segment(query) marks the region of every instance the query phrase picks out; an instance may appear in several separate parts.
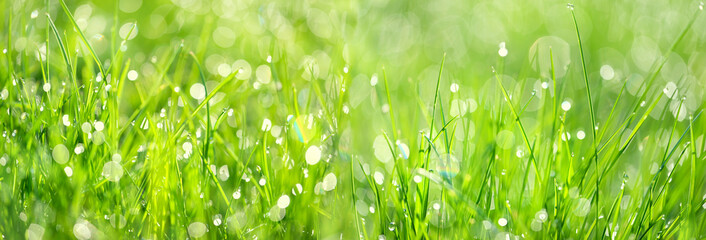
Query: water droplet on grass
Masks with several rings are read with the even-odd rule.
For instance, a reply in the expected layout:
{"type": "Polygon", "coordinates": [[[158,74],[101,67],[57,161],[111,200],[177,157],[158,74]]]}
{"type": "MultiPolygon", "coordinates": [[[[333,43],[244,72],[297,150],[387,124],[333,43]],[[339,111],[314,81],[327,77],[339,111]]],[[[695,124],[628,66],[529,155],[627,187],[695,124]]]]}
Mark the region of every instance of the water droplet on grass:
{"type": "Polygon", "coordinates": [[[64,168],[65,174],[68,176],[66,177],[71,177],[73,175],[73,171],[71,167],[68,166],[64,168]]]}
{"type": "Polygon", "coordinates": [[[102,145],[104,143],[105,137],[103,133],[101,132],[94,132],[92,133],[93,137],[93,143],[97,145],[102,145]]]}
{"type": "Polygon", "coordinates": [[[503,227],[507,225],[507,219],[503,218],[501,218],[498,220],[498,224],[503,227]]]}
{"type": "Polygon", "coordinates": [[[576,137],[580,140],[584,139],[585,137],[585,132],[581,130],[580,130],[576,133],[576,137]]]}
{"type": "Polygon", "coordinates": [[[563,101],[561,105],[561,108],[565,111],[569,111],[571,108],[571,103],[568,101],[563,101]]]}
{"type": "Polygon", "coordinates": [[[250,65],[246,60],[240,59],[234,62],[231,69],[234,70],[238,70],[237,75],[236,73],[235,77],[240,80],[245,80],[250,79],[251,73],[252,70],[250,65]]]}
{"type": "Polygon", "coordinates": [[[667,97],[672,98],[675,96],[678,91],[677,92],[677,87],[675,83],[670,81],[670,82],[667,83],[663,90],[664,94],[666,94],[667,97]]]}
{"type": "Polygon", "coordinates": [[[220,167],[218,171],[218,178],[222,181],[226,181],[228,180],[230,175],[229,174],[229,170],[227,165],[224,165],[220,167]]]}
{"type": "Polygon", "coordinates": [[[269,66],[265,65],[261,65],[257,67],[256,72],[256,77],[259,82],[263,84],[267,84],[271,82],[272,74],[269,66]]]}
{"type": "Polygon", "coordinates": [[[191,223],[188,228],[188,232],[191,237],[196,238],[203,236],[206,233],[207,227],[204,223],[200,222],[193,222],[195,223],[191,223]]]}
{"type": "Polygon", "coordinates": [[[458,92],[459,88],[459,85],[456,83],[452,83],[450,87],[450,91],[453,93],[454,93],[458,92]]]}
{"type": "Polygon", "coordinates": [[[101,121],[96,121],[94,124],[94,129],[95,127],[96,131],[103,131],[104,129],[104,123],[101,121]]]}
{"type": "Polygon", "coordinates": [[[275,222],[281,221],[284,217],[286,214],[286,209],[282,208],[281,208],[277,205],[276,205],[272,207],[269,212],[269,219],[275,222]]]}
{"type": "Polygon", "coordinates": [[[283,195],[278,199],[277,204],[278,207],[283,209],[288,207],[290,203],[290,198],[287,194],[283,195]]]}
{"type": "Polygon", "coordinates": [[[378,185],[382,185],[384,182],[384,178],[385,180],[384,174],[378,171],[376,171],[373,175],[374,180],[378,185]]]}
{"type": "Polygon", "coordinates": [[[64,164],[68,162],[69,160],[69,152],[65,145],[61,144],[57,144],[53,149],[52,152],[52,156],[55,161],[60,164],[64,164]]]}
{"type": "Polygon", "coordinates": [[[102,175],[104,176],[110,181],[114,182],[118,182],[125,172],[119,162],[110,161],[104,164],[102,175]]]}
{"type": "Polygon", "coordinates": [[[322,189],[325,191],[329,191],[334,190],[337,184],[337,179],[335,175],[336,174],[330,173],[325,176],[323,181],[322,184],[322,189]]]}
{"type": "Polygon", "coordinates": [[[138,72],[134,70],[130,70],[127,75],[128,80],[133,81],[135,81],[138,77],[139,76],[138,72]]]}
{"type": "Polygon", "coordinates": [[[92,131],[92,127],[90,123],[86,122],[84,122],[81,126],[81,130],[85,133],[90,133],[92,131]]]}
{"type": "Polygon", "coordinates": [[[136,37],[138,33],[138,27],[136,26],[133,28],[134,23],[127,23],[123,25],[122,25],[120,29],[119,30],[119,34],[122,39],[126,39],[130,40],[136,37]],[[132,29],[132,33],[131,30],[131,28],[132,29]],[[129,36],[127,35],[130,34],[129,36]]]}
{"type": "Polygon", "coordinates": [[[542,222],[545,222],[547,220],[548,216],[547,210],[543,209],[539,211],[535,214],[535,217],[542,222]]]}
{"type": "Polygon", "coordinates": [[[191,96],[195,99],[200,100],[204,99],[206,95],[206,90],[204,85],[200,83],[196,83],[191,86],[189,91],[191,96]]]}
{"type": "Polygon", "coordinates": [[[319,147],[317,146],[310,146],[307,150],[305,154],[305,157],[307,164],[311,165],[315,165],[316,164],[320,161],[321,157],[321,151],[319,147]]]}
{"type": "Polygon", "coordinates": [[[182,149],[184,150],[185,154],[186,154],[190,155],[192,152],[192,143],[190,142],[184,142],[182,145],[182,149]]]}
{"type": "Polygon", "coordinates": [[[273,137],[277,138],[279,137],[281,133],[282,127],[277,125],[275,125],[271,127],[270,132],[273,137]]]}
{"type": "Polygon", "coordinates": [[[614,69],[609,65],[602,65],[600,69],[600,74],[603,79],[607,80],[611,80],[614,78],[615,74],[614,69]]]}
{"type": "Polygon", "coordinates": [[[542,230],[542,222],[536,219],[533,219],[530,225],[530,227],[533,231],[538,232],[542,230]]]}
{"type": "Polygon", "coordinates": [[[393,156],[387,143],[387,141],[383,135],[378,135],[375,139],[373,143],[374,154],[378,160],[379,160],[384,163],[389,162],[392,158],[393,156]]]}
{"type": "Polygon", "coordinates": [[[508,55],[508,51],[504,46],[504,42],[503,42],[502,46],[498,51],[499,56],[502,57],[506,57],[508,55]]]}
{"type": "Polygon", "coordinates": [[[263,121],[261,129],[263,131],[269,131],[271,129],[272,125],[272,124],[271,120],[270,120],[266,118],[263,121]]]}
{"type": "Polygon", "coordinates": [[[41,225],[36,224],[32,223],[28,228],[25,233],[25,238],[29,240],[39,240],[43,239],[43,237],[45,230],[41,225]]]}
{"type": "Polygon", "coordinates": [[[90,239],[92,234],[90,229],[86,221],[84,220],[80,220],[79,222],[75,224],[73,228],[73,232],[76,238],[82,240],[90,239]]]}
{"type": "Polygon", "coordinates": [[[377,74],[375,74],[371,77],[370,81],[370,85],[372,86],[376,86],[378,82],[378,78],[377,74]]]}
{"type": "Polygon", "coordinates": [[[69,126],[71,125],[70,118],[69,120],[69,115],[66,115],[66,114],[62,116],[62,121],[63,125],[68,127],[69,126]]]}

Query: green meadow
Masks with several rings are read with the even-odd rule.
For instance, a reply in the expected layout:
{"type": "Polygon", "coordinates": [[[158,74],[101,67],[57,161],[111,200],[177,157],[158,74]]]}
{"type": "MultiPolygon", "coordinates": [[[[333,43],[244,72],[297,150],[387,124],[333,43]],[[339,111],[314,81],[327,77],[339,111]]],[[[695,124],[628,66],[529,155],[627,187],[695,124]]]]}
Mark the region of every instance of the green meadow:
{"type": "Polygon", "coordinates": [[[554,239],[706,239],[706,103],[706,19],[703,1],[596,0],[592,1],[446,0],[435,1],[349,0],[333,1],[177,0],[0,0],[0,239],[554,239]]]}

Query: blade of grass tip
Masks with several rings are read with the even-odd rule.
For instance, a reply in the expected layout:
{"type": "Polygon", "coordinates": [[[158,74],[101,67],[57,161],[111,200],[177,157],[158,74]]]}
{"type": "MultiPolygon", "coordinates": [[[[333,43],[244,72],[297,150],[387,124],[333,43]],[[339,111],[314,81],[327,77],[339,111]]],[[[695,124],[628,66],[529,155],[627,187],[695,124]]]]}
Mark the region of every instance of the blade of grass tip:
{"type": "MultiPolygon", "coordinates": [[[[645,89],[640,96],[635,102],[633,109],[635,112],[639,106],[640,107],[640,103],[644,101],[647,97],[648,91],[652,86],[657,77],[666,63],[669,57],[663,57],[658,65],[656,65],[656,70],[649,75],[649,80],[643,82],[637,92],[641,91],[644,84],[645,89]]],[[[664,54],[668,56],[684,38],[701,12],[704,12],[701,10],[697,10],[690,20],[681,32],[679,36],[675,40],[670,47],[664,54]]],[[[658,59],[656,59],[653,65],[653,68],[657,63],[658,59]]]]}
{"type": "Polygon", "coordinates": [[[557,109],[559,96],[558,96],[556,80],[555,68],[553,58],[553,51],[550,45],[549,50],[550,60],[551,74],[553,87],[554,97],[552,101],[553,106],[552,111],[553,111],[554,121],[552,131],[552,136],[554,135],[554,131],[555,129],[558,112],[557,109]]]}
{"type": "MultiPolygon", "coordinates": [[[[60,49],[63,58],[66,65],[67,73],[71,79],[75,79],[74,71],[72,66],[73,65],[59,32],[49,14],[46,14],[48,20],[50,24],[49,24],[54,34],[60,49]]],[[[76,101],[81,102],[76,81],[71,81],[74,89],[73,94],[76,101]]]]}
{"type": "Polygon", "coordinates": [[[199,110],[205,106],[211,98],[216,95],[217,92],[227,84],[231,82],[240,69],[238,69],[230,74],[209,93],[204,100],[191,111],[191,114],[188,119],[183,120],[176,129],[176,133],[172,136],[175,138],[181,136],[181,131],[183,131],[186,126],[186,123],[192,119],[197,115],[199,110]]]}
{"type": "MultiPolygon", "coordinates": [[[[427,138],[427,140],[431,139],[432,137],[434,125],[436,108],[436,104],[439,97],[439,90],[441,78],[445,61],[446,53],[444,53],[440,66],[439,72],[435,89],[435,93],[432,108],[432,112],[429,131],[429,135],[427,138]]],[[[424,189],[424,193],[421,200],[422,204],[422,214],[421,218],[424,219],[426,218],[426,211],[423,209],[427,209],[428,205],[429,187],[429,180],[425,178],[423,182],[424,189]]],[[[426,157],[425,158],[425,162],[424,166],[425,170],[429,170],[429,159],[431,150],[429,149],[433,147],[433,142],[429,141],[430,146],[427,151],[426,157]]]]}
{"type": "Polygon", "coordinates": [[[195,117],[198,111],[204,107],[211,98],[213,98],[218,91],[233,80],[234,80],[234,76],[238,73],[238,70],[236,70],[219,83],[204,99],[192,112],[190,116],[191,118],[195,117]]]}
{"type": "MultiPolygon", "coordinates": [[[[530,152],[530,160],[534,167],[535,174],[539,181],[541,186],[544,181],[541,176],[536,161],[534,151],[528,139],[526,132],[520,119],[512,103],[508,93],[494,68],[492,68],[493,73],[497,82],[500,87],[505,100],[509,107],[513,115],[515,121],[518,125],[520,129],[526,147],[530,152]]],[[[524,186],[521,188],[524,189],[524,186]]]]}
{"type": "MultiPolygon", "coordinates": [[[[592,147],[594,151],[594,159],[596,175],[600,173],[600,167],[598,161],[599,159],[596,141],[597,140],[596,127],[595,113],[593,105],[589,82],[584,54],[583,46],[580,34],[579,27],[577,22],[573,5],[569,5],[570,7],[571,14],[575,28],[577,40],[578,42],[584,81],[586,89],[587,97],[589,108],[589,112],[591,121],[592,143],[592,147]]],[[[595,201],[597,206],[599,206],[599,192],[600,178],[596,177],[596,188],[595,201]]],[[[595,218],[596,224],[599,224],[598,219],[600,211],[600,207],[596,207],[596,211],[595,218]]],[[[599,234],[595,234],[596,238],[597,238],[599,234]]]]}
{"type": "Polygon", "coordinates": [[[367,239],[367,235],[365,226],[362,228],[362,234],[361,231],[361,229],[359,220],[360,218],[357,210],[355,206],[356,206],[356,202],[358,198],[355,191],[356,189],[355,185],[354,172],[354,162],[356,159],[354,156],[351,160],[350,170],[351,190],[352,197],[353,211],[355,215],[356,231],[358,235],[358,239],[365,239],[367,239]],[[363,237],[361,238],[361,233],[363,237]]]}
{"type": "Polygon", "coordinates": [[[122,40],[120,46],[119,46],[117,51],[113,54],[112,58],[113,60],[111,63],[110,69],[113,71],[113,74],[117,73],[119,65],[117,61],[121,59],[124,53],[125,52],[121,50],[126,44],[133,31],[136,29],[136,23],[133,23],[125,38],[122,40]]]}
{"type": "MultiPolygon", "coordinates": [[[[46,36],[45,43],[45,57],[46,61],[45,65],[46,73],[46,81],[51,84],[51,78],[49,61],[50,57],[50,48],[51,50],[50,43],[50,29],[46,27],[46,33],[45,31],[46,36]]],[[[49,13],[50,5],[49,0],[45,0],[45,8],[46,6],[45,12],[49,13]]],[[[49,25],[49,18],[50,17],[46,16],[47,20],[47,25],[49,25]]]]}
{"type": "Polygon", "coordinates": [[[65,62],[67,66],[67,71],[70,76],[73,76],[72,70],[71,66],[72,66],[70,59],[66,50],[64,46],[63,41],[56,27],[49,14],[46,14],[47,18],[49,22],[49,26],[50,26],[54,34],[65,62]]]}
{"type": "Polygon", "coordinates": [[[88,49],[93,59],[98,66],[100,72],[103,79],[106,79],[106,74],[101,62],[90,44],[84,34],[81,30],[76,21],[71,13],[68,9],[67,5],[65,4],[64,0],[59,0],[60,4],[62,8],[68,17],[77,32],[78,32],[81,39],[88,49]]]}
{"type": "MultiPolygon", "coordinates": [[[[204,156],[203,160],[207,168],[210,163],[209,156],[208,158],[211,133],[210,107],[209,102],[204,100],[202,103],[206,102],[205,103],[207,116],[206,114],[206,124],[207,122],[206,131],[206,135],[204,136],[203,151],[204,152],[203,156],[204,156]]],[[[205,93],[208,93],[208,89],[207,89],[205,77],[200,64],[197,57],[195,56],[193,52],[189,53],[193,60],[197,68],[201,83],[203,84],[205,93]]]]}
{"type": "MultiPolygon", "coordinates": [[[[693,208],[692,201],[694,197],[694,193],[696,177],[696,151],[695,147],[696,143],[694,138],[693,127],[693,116],[689,116],[690,140],[689,147],[691,151],[691,177],[689,180],[689,189],[687,201],[687,208],[688,212],[687,217],[690,219],[693,215],[694,211],[692,210],[693,208]]],[[[698,205],[696,208],[698,209],[698,205]]]]}
{"type": "Polygon", "coordinates": [[[618,96],[615,101],[607,119],[604,125],[602,132],[599,134],[597,142],[601,143],[600,142],[607,131],[609,125],[613,117],[619,101],[620,100],[627,85],[627,81],[625,81],[619,92],[618,96]]]}
{"type": "MultiPolygon", "coordinates": [[[[605,222],[610,223],[614,215],[614,211],[618,211],[616,212],[615,213],[615,220],[613,220],[612,225],[612,226],[616,226],[618,217],[620,213],[620,204],[622,201],[624,193],[624,187],[628,178],[627,179],[627,174],[624,173],[623,176],[624,176],[618,196],[614,201],[610,209],[610,211],[605,222]]],[[[609,226],[611,225],[606,224],[603,229],[604,234],[607,230],[611,237],[612,235],[613,237],[613,231],[614,229],[618,230],[616,228],[609,226]]],[[[603,234],[600,239],[604,239],[605,235],[603,234]]]]}
{"type": "Polygon", "coordinates": [[[398,139],[397,134],[395,119],[393,112],[394,107],[393,109],[391,98],[386,71],[384,65],[382,68],[384,82],[385,86],[386,94],[388,105],[389,113],[391,121],[392,133],[393,141],[395,141],[398,139]]]}

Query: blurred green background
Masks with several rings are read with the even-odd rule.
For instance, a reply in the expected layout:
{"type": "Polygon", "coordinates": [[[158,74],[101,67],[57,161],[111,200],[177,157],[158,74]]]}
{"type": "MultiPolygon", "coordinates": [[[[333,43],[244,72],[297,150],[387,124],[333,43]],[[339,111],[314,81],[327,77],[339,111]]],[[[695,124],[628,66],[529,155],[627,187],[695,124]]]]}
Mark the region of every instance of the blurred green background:
{"type": "MultiPolygon", "coordinates": [[[[690,152],[668,160],[669,172],[678,165],[672,193],[682,198],[662,199],[653,217],[666,216],[669,221],[686,221],[687,237],[704,238],[703,208],[698,203],[704,193],[704,119],[689,120],[703,109],[706,84],[706,18],[700,15],[704,4],[697,1],[572,1],[579,28],[599,132],[619,132],[617,143],[627,143],[638,119],[654,101],[655,107],[613,170],[603,173],[587,167],[588,176],[604,176],[599,203],[590,202],[592,188],[570,182],[573,173],[590,160],[593,152],[590,115],[574,23],[565,1],[383,1],[128,0],[112,1],[66,1],[69,10],[106,70],[116,67],[122,75],[119,97],[111,95],[118,77],[93,82],[100,74],[57,0],[2,0],[0,41],[3,51],[0,87],[7,91],[2,94],[3,162],[0,173],[1,229],[4,238],[14,239],[40,232],[46,238],[199,238],[297,239],[408,238],[565,238],[604,235],[590,225],[597,204],[602,216],[611,213],[613,201],[623,194],[621,184],[627,175],[625,208],[617,238],[639,238],[624,225],[639,211],[653,175],[662,173],[661,156],[686,141],[674,141],[684,131],[696,142],[693,157],[699,168],[689,167],[690,152]],[[541,183],[530,167],[527,148],[497,84],[494,68],[517,108],[522,108],[521,120],[535,150],[540,174],[552,177],[541,183]],[[425,174],[421,166],[429,152],[426,138],[431,121],[436,121],[435,133],[454,116],[456,121],[444,136],[449,154],[445,153],[443,140],[434,141],[439,153],[431,154],[436,170],[425,174]],[[419,202],[414,176],[426,176],[424,183],[432,182],[427,205],[412,210],[394,190],[409,189],[410,202],[419,202]],[[75,61],[76,78],[68,76],[62,55],[45,16],[51,16],[75,61]],[[52,149],[61,141],[70,149],[72,174],[52,161],[52,149]],[[209,100],[210,111],[191,112],[208,93],[238,69],[237,75],[209,100]],[[108,182],[105,167],[117,153],[123,161],[120,179],[108,182]],[[71,102],[72,78],[84,100],[97,93],[94,102],[71,102]],[[427,235],[405,233],[419,227],[407,225],[403,216],[420,220],[427,235]],[[105,121],[105,144],[96,144],[95,121],[105,121]],[[307,164],[310,146],[319,147],[322,163],[307,164]],[[699,212],[682,217],[680,208],[691,198],[699,212]],[[193,53],[203,69],[206,90],[189,55],[193,53]],[[291,198],[285,212],[273,206],[284,194],[291,198]],[[438,77],[440,111],[432,117],[438,77]],[[556,220],[558,207],[574,214],[568,219],[556,220]],[[410,181],[398,183],[399,160],[410,181]],[[654,84],[646,91],[643,84],[656,72],[654,84]],[[32,103],[53,110],[32,112],[32,103]],[[62,124],[62,113],[70,115],[72,124],[62,124]],[[79,143],[87,148],[84,154],[74,152],[79,143]],[[210,158],[195,153],[201,148],[212,154],[210,158]],[[83,121],[89,122],[89,132],[78,128],[83,121]],[[621,125],[637,109],[635,120],[621,125]],[[211,136],[212,150],[202,140],[211,136]],[[45,66],[53,74],[44,81],[45,66]],[[105,110],[112,100],[119,108],[105,110]],[[693,27],[680,36],[693,18],[693,27]],[[219,122],[213,131],[205,125],[219,122]],[[383,219],[380,205],[387,206],[383,219]],[[47,81],[52,89],[42,91],[47,81]],[[561,107],[567,115],[556,115],[561,107]],[[552,63],[557,83],[553,84],[552,63]],[[559,194],[568,200],[560,204],[559,194]],[[184,133],[177,131],[186,122],[184,133]]],[[[608,157],[617,154],[620,144],[606,142],[608,157]]],[[[656,237],[661,230],[650,230],[648,237],[656,237]]],[[[610,222],[598,222],[599,227],[612,226],[610,222]]]]}

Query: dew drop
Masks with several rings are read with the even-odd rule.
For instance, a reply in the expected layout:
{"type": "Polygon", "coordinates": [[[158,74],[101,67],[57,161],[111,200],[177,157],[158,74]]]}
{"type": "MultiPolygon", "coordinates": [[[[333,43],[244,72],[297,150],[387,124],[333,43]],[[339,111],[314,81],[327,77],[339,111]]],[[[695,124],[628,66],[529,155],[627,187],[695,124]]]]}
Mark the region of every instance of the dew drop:
{"type": "Polygon", "coordinates": [[[114,182],[118,182],[125,172],[119,162],[110,161],[104,164],[102,175],[108,179],[110,181],[114,182]]]}
{"type": "Polygon", "coordinates": [[[607,80],[611,80],[613,79],[615,75],[614,70],[611,65],[602,65],[600,69],[600,74],[603,79],[607,80]]]}
{"type": "Polygon", "coordinates": [[[571,103],[568,101],[563,101],[561,105],[561,108],[565,111],[569,111],[571,108],[571,103]]]}
{"type": "Polygon", "coordinates": [[[205,87],[203,84],[199,83],[196,83],[192,85],[189,90],[191,96],[195,99],[200,100],[204,99],[206,95],[205,90],[206,92],[205,87]]]}
{"type": "Polygon", "coordinates": [[[277,205],[276,205],[272,207],[269,212],[269,219],[276,222],[281,221],[284,217],[286,213],[286,209],[282,208],[281,208],[277,205]]]}
{"type": "Polygon", "coordinates": [[[310,165],[314,165],[318,163],[320,161],[321,157],[321,151],[319,147],[317,146],[310,146],[307,150],[305,154],[305,158],[307,163],[310,165]]]}
{"type": "Polygon", "coordinates": [[[241,195],[240,189],[239,189],[232,193],[233,198],[237,200],[238,199],[240,199],[241,195]]]}
{"type": "Polygon", "coordinates": [[[90,239],[91,237],[91,231],[86,221],[82,220],[75,224],[73,228],[73,232],[76,238],[79,239],[83,240],[90,239]]]}
{"type": "Polygon", "coordinates": [[[39,240],[43,239],[43,237],[45,230],[41,225],[36,224],[32,223],[28,228],[25,233],[25,238],[29,240],[39,240]]]}
{"type": "Polygon", "coordinates": [[[69,152],[65,145],[61,144],[57,144],[53,149],[52,152],[52,156],[55,161],[60,164],[64,164],[68,162],[69,160],[69,152]]]}
{"type": "Polygon", "coordinates": [[[324,178],[322,185],[323,190],[325,191],[329,191],[334,190],[337,184],[337,179],[334,173],[328,173],[324,178]]]}
{"type": "Polygon", "coordinates": [[[375,74],[371,77],[370,84],[372,86],[376,86],[378,82],[378,78],[377,74],[375,74]]]}
{"type": "Polygon", "coordinates": [[[138,72],[134,70],[130,70],[127,75],[127,78],[131,81],[135,81],[138,77],[139,76],[138,72]]]}
{"type": "Polygon", "coordinates": [[[290,203],[290,198],[287,194],[283,195],[278,199],[277,204],[278,207],[283,209],[288,207],[290,203]]]}
{"type": "Polygon", "coordinates": [[[459,85],[457,83],[453,83],[452,85],[451,83],[450,90],[453,94],[454,93],[458,92],[459,88],[459,85]]]}
{"type": "Polygon", "coordinates": [[[382,185],[384,181],[385,177],[383,176],[385,175],[378,171],[376,171],[373,176],[374,180],[378,185],[382,185]]]}
{"type": "Polygon", "coordinates": [[[191,223],[188,228],[188,232],[191,237],[196,238],[200,237],[204,235],[207,229],[207,227],[204,223],[200,222],[193,222],[195,223],[191,223]]]}
{"type": "Polygon", "coordinates": [[[507,219],[503,218],[501,218],[498,220],[498,224],[503,227],[507,225],[507,219]]]}

